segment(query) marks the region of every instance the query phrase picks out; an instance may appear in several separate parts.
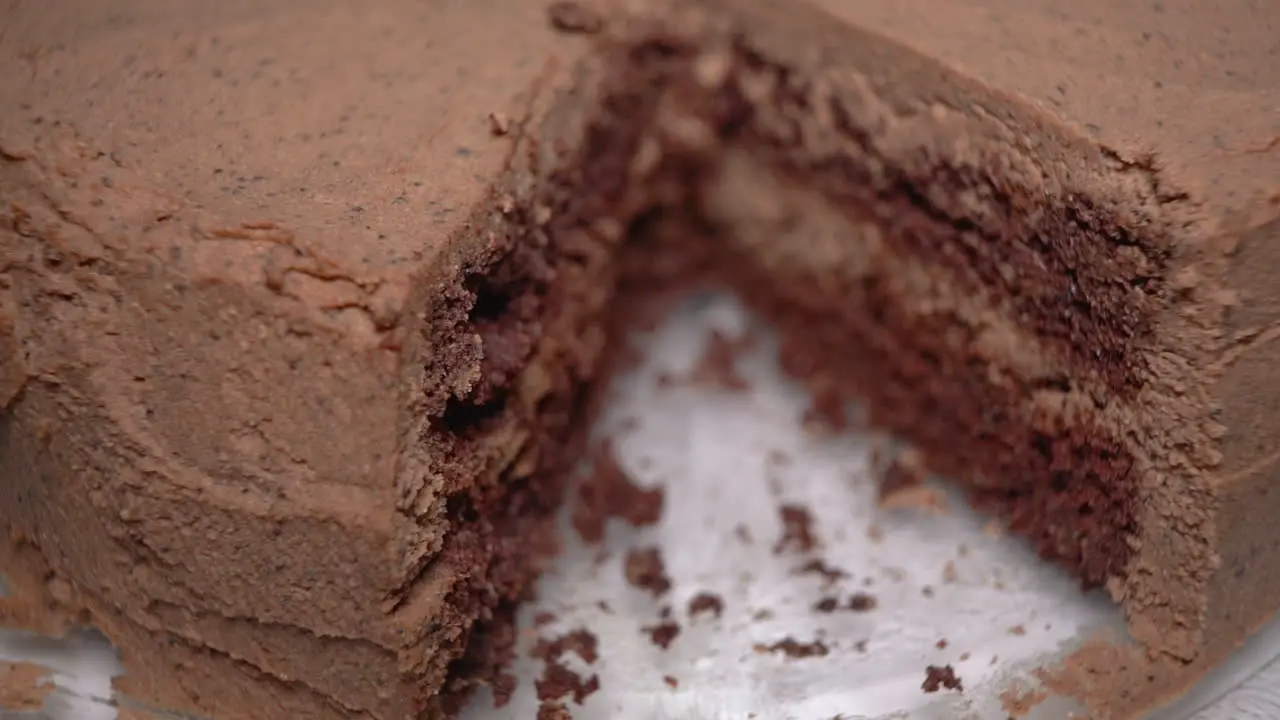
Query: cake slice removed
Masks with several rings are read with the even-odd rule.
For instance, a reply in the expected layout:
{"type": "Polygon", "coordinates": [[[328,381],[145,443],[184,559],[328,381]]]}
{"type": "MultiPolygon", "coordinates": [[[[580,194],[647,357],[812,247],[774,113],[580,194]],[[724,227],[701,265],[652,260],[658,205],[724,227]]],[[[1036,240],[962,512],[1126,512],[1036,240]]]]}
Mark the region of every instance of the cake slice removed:
{"type": "Polygon", "coordinates": [[[454,714],[476,684],[495,681],[512,649],[512,614],[555,543],[552,520],[618,344],[639,303],[706,284],[730,286],[782,332],[785,365],[833,416],[848,402],[865,402],[872,422],[913,442],[931,471],[947,476],[1088,587],[1106,586],[1151,658],[1086,699],[1097,713],[1123,716],[1170,696],[1221,658],[1280,605],[1280,553],[1270,531],[1280,382],[1274,380],[1280,216],[1265,194],[1279,174],[1280,65],[1265,59],[1279,33],[1275,13],[1241,1],[1167,12],[1086,0],[1066,8],[1051,0],[930,2],[734,0],[658,3],[618,12],[497,0],[223,2],[124,0],[107,7],[85,0],[37,10],[20,3],[4,37],[0,101],[18,110],[0,118],[0,514],[10,535],[0,559],[21,592],[5,613],[47,630],[83,620],[102,628],[121,649],[132,697],[216,717],[442,717],[454,714]]]}

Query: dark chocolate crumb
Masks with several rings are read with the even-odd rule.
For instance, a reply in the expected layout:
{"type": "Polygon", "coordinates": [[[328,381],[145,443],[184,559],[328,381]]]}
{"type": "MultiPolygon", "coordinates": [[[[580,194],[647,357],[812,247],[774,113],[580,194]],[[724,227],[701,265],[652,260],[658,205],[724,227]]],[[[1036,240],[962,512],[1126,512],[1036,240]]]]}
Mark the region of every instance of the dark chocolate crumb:
{"type": "Polygon", "coordinates": [[[734,533],[738,540],[745,545],[752,545],[754,541],[749,529],[744,525],[740,524],[735,526],[734,533]]]}
{"type": "Polygon", "coordinates": [[[812,550],[818,545],[813,528],[814,522],[810,511],[806,508],[796,505],[784,505],[778,509],[783,526],[783,532],[774,549],[775,553],[795,552],[804,553],[812,550]]]}
{"type": "Polygon", "coordinates": [[[561,1],[552,4],[548,9],[548,18],[553,29],[563,32],[574,34],[597,34],[605,27],[603,19],[597,10],[586,6],[579,2],[561,1]]]}
{"type": "Polygon", "coordinates": [[[945,638],[941,638],[935,643],[935,647],[940,650],[946,649],[949,643],[945,638]]]}
{"type": "Polygon", "coordinates": [[[535,627],[542,627],[552,623],[556,620],[556,616],[552,613],[547,611],[540,611],[535,614],[533,620],[535,627]]]}
{"type": "Polygon", "coordinates": [[[498,112],[494,112],[489,114],[490,130],[492,135],[497,136],[506,136],[510,130],[510,120],[505,114],[498,112]]]}
{"type": "Polygon", "coordinates": [[[663,679],[665,684],[666,684],[673,689],[678,688],[679,684],[678,679],[670,675],[664,675],[663,679]]]}
{"type": "Polygon", "coordinates": [[[665,605],[660,608],[659,613],[659,617],[664,620],[669,619],[672,615],[672,609],[670,605],[665,605]]]}
{"type": "Polygon", "coordinates": [[[634,484],[618,462],[610,443],[606,442],[600,445],[594,457],[593,472],[579,484],[577,501],[572,510],[572,524],[584,542],[596,544],[604,539],[606,522],[610,517],[621,518],[634,527],[652,525],[660,520],[664,506],[664,493],[661,488],[643,489],[634,484]]]}
{"type": "Polygon", "coordinates": [[[956,674],[951,665],[939,666],[930,665],[926,669],[926,677],[922,685],[922,690],[926,693],[932,693],[937,692],[941,689],[955,690],[963,693],[963,682],[956,674]]]}
{"type": "Polygon", "coordinates": [[[656,625],[643,627],[643,630],[648,633],[653,644],[663,649],[667,649],[680,633],[680,626],[676,623],[672,621],[665,621],[656,625]]]}
{"type": "Polygon", "coordinates": [[[693,371],[691,380],[695,383],[727,390],[738,391],[749,389],[749,383],[740,373],[737,367],[738,353],[750,344],[750,337],[731,339],[719,330],[713,329],[707,338],[703,353],[693,371]]]}
{"type": "Polygon", "coordinates": [[[806,644],[789,637],[769,645],[757,645],[753,648],[759,653],[782,653],[791,658],[799,659],[825,656],[829,654],[829,648],[820,640],[815,640],[806,644]]]}
{"type": "Polygon", "coordinates": [[[535,682],[535,686],[538,699],[542,701],[555,700],[571,695],[575,703],[581,704],[586,697],[599,690],[600,684],[598,675],[594,674],[585,679],[575,672],[556,661],[548,661],[544,666],[542,677],[535,682]]]}
{"type": "Polygon", "coordinates": [[[533,657],[547,661],[557,661],[566,651],[572,651],[588,664],[593,664],[598,658],[598,637],[592,632],[585,629],[578,629],[553,639],[539,639],[530,653],[533,657]]]}
{"type": "Polygon", "coordinates": [[[923,461],[918,451],[907,449],[888,460],[883,460],[878,457],[873,458],[873,464],[879,466],[879,499],[883,505],[897,494],[905,490],[918,487],[925,482],[926,476],[923,461]]]}
{"type": "Polygon", "coordinates": [[[827,613],[832,613],[838,608],[839,602],[838,598],[832,596],[824,597],[815,604],[813,609],[818,612],[827,613]]]}
{"type": "Polygon", "coordinates": [[[716,618],[722,617],[724,607],[724,602],[720,596],[709,592],[701,592],[695,596],[689,601],[688,608],[688,615],[692,617],[704,612],[710,613],[716,618]]]}
{"type": "Polygon", "coordinates": [[[604,600],[601,600],[596,603],[598,609],[602,612],[609,614],[613,614],[612,608],[608,602],[604,600]]]}
{"type": "Polygon", "coordinates": [[[865,612],[873,610],[877,607],[878,603],[875,597],[867,593],[861,592],[857,592],[850,597],[847,607],[851,610],[857,612],[865,612]]]}
{"type": "Polygon", "coordinates": [[[670,590],[671,582],[665,571],[664,565],[660,551],[656,548],[634,549],[628,552],[625,563],[625,572],[628,582],[634,587],[647,590],[657,598],[670,590]]]}
{"type": "Polygon", "coordinates": [[[572,716],[564,704],[558,701],[541,701],[536,720],[572,720],[572,716]]]}
{"type": "Polygon", "coordinates": [[[493,697],[494,707],[499,708],[506,706],[510,701],[517,687],[517,678],[512,674],[508,672],[498,672],[491,681],[491,689],[493,697]]]}
{"type": "Polygon", "coordinates": [[[830,565],[825,561],[821,559],[815,559],[808,562],[795,570],[795,574],[816,574],[821,576],[825,582],[829,584],[850,577],[849,573],[837,567],[830,565]]]}

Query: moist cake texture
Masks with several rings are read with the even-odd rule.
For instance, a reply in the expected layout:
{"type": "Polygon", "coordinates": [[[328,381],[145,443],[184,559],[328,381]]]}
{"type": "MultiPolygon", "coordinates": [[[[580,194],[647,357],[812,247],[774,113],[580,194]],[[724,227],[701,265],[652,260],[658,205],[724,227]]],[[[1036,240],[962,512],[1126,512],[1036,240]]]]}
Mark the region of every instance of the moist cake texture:
{"type": "Polygon", "coordinates": [[[1271,530],[1280,384],[1273,377],[1280,297],[1270,278],[1280,268],[1278,12],[1240,0],[1197,10],[1107,3],[717,0],[660,4],[550,24],[544,5],[496,0],[267,2],[19,3],[0,41],[8,72],[1,83],[0,191],[0,515],[10,533],[0,559],[20,592],[0,617],[51,632],[81,621],[101,627],[123,650],[125,692],[145,702],[223,717],[446,717],[510,655],[513,611],[555,543],[551,522],[620,334],[647,299],[705,284],[732,287],[781,330],[784,363],[833,417],[850,401],[866,401],[873,422],[914,442],[931,470],[948,476],[1089,587],[1106,586],[1153,659],[1138,681],[1085,699],[1099,715],[1122,716],[1163,700],[1213,665],[1280,605],[1280,550],[1271,530]]]}

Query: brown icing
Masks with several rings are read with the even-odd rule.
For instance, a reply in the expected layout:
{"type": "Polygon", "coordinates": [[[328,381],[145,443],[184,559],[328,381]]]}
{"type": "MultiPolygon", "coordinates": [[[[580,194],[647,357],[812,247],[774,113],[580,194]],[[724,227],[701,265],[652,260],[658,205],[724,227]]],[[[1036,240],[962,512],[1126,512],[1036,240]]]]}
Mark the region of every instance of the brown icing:
{"type": "Polygon", "coordinates": [[[3,557],[34,601],[89,615],[123,647],[131,695],[235,718],[251,707],[310,717],[444,712],[508,650],[507,617],[539,564],[531,557],[560,495],[559,480],[589,408],[588,382],[604,371],[608,301],[638,285],[707,279],[778,290],[749,298],[774,319],[823,329],[790,346],[789,365],[821,394],[871,396],[874,421],[913,437],[933,466],[974,486],[976,499],[1091,583],[1106,583],[1126,607],[1134,634],[1191,677],[1277,607],[1280,587],[1251,569],[1273,557],[1269,383],[1277,304],[1268,279],[1275,228],[1241,215],[1280,173],[1274,118],[1256,110],[1279,105],[1274,16],[1241,0],[1211,10],[994,0],[818,3],[867,30],[849,28],[806,6],[762,0],[721,0],[599,27],[556,38],[543,7],[529,3],[269,3],[130,2],[18,6],[4,33],[0,95],[19,112],[0,114],[0,408],[1,508],[13,539],[3,557]],[[737,225],[773,197],[781,223],[797,208],[813,208],[792,257],[737,225]],[[848,328],[873,348],[859,376],[817,362],[849,343],[848,328]],[[840,325],[829,322],[832,296],[847,299],[840,325]],[[604,49],[579,66],[587,41],[604,49]]]}

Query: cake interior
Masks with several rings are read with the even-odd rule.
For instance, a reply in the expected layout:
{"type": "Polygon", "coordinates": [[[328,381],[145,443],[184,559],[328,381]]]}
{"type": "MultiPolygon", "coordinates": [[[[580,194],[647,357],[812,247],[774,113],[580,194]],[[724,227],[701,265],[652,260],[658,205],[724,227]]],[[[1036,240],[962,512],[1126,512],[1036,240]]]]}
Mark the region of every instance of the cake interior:
{"type": "Polygon", "coordinates": [[[443,549],[431,562],[466,567],[448,602],[452,644],[423,679],[423,703],[454,711],[475,682],[495,682],[511,647],[513,614],[554,544],[554,519],[603,387],[626,355],[626,332],[681,293],[708,286],[731,289],[778,329],[783,339],[782,367],[808,385],[816,412],[838,426],[851,403],[863,404],[871,424],[909,440],[922,451],[931,471],[960,483],[978,508],[998,517],[1089,588],[1124,580],[1137,532],[1141,474],[1117,413],[1137,392],[1168,252],[1164,239],[1133,230],[1085,195],[1037,193],[999,167],[944,153],[908,168],[878,154],[860,110],[741,43],[713,56],[674,36],[649,34],[644,42],[616,49],[597,104],[574,151],[533,193],[514,203],[500,192],[489,211],[505,218],[488,254],[464,269],[429,323],[433,377],[459,366],[476,369],[463,392],[431,398],[429,443],[448,477],[483,479],[452,486],[436,508],[450,523],[443,549]]]}

